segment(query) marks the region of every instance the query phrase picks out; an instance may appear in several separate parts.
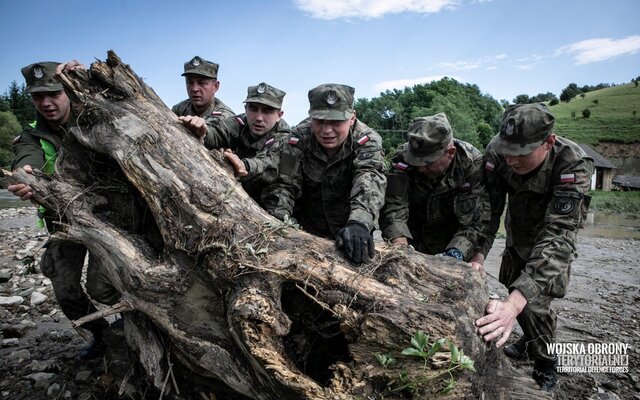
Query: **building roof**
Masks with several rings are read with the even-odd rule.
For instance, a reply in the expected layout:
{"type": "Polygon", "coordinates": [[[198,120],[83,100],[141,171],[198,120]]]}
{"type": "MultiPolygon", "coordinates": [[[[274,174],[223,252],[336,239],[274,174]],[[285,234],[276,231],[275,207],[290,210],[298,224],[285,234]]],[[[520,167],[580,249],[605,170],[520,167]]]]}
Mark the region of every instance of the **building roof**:
{"type": "Polygon", "coordinates": [[[614,164],[599,153],[594,150],[588,145],[579,143],[578,145],[594,160],[594,166],[600,168],[614,169],[618,168],[614,164]]]}
{"type": "Polygon", "coordinates": [[[640,176],[624,175],[616,175],[612,181],[614,185],[620,186],[640,189],[640,176]]]}

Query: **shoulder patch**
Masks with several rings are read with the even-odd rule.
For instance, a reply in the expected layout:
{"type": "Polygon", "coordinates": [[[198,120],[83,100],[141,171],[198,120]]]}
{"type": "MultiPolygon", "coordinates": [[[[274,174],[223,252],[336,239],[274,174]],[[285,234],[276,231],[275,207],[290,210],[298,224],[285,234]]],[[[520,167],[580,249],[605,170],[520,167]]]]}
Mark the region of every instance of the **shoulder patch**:
{"type": "Polygon", "coordinates": [[[271,137],[264,143],[264,148],[267,148],[272,146],[275,142],[275,138],[271,137]]]}
{"type": "Polygon", "coordinates": [[[363,152],[359,154],[357,158],[360,160],[364,160],[372,158],[375,156],[375,152],[363,152]]]}
{"type": "Polygon", "coordinates": [[[245,124],[242,118],[238,116],[236,116],[235,119],[236,123],[237,122],[239,126],[244,126],[245,124]]]}
{"type": "Polygon", "coordinates": [[[558,214],[567,214],[571,213],[574,209],[576,205],[577,201],[575,199],[567,197],[561,197],[555,200],[554,209],[558,214]]]}
{"type": "Polygon", "coordinates": [[[16,136],[13,140],[12,143],[13,144],[15,144],[19,142],[21,138],[21,135],[16,136]]]}
{"type": "Polygon", "coordinates": [[[291,136],[288,141],[288,144],[295,145],[297,145],[300,140],[301,139],[295,136],[291,136]]]}
{"type": "Polygon", "coordinates": [[[576,182],[576,178],[575,173],[569,173],[567,174],[561,174],[560,178],[560,182],[563,183],[574,183],[576,182]]]}
{"type": "Polygon", "coordinates": [[[493,172],[495,168],[495,165],[489,161],[486,161],[485,166],[485,170],[490,171],[488,172],[493,172]]]}
{"type": "Polygon", "coordinates": [[[357,142],[359,145],[363,145],[369,141],[370,139],[368,135],[364,135],[364,136],[357,140],[357,142]]]}
{"type": "Polygon", "coordinates": [[[393,167],[399,170],[404,171],[405,171],[411,168],[410,167],[408,164],[401,162],[394,162],[396,163],[392,163],[393,167]]]}
{"type": "Polygon", "coordinates": [[[222,114],[222,112],[220,111],[212,111],[210,115],[215,116],[221,116],[222,114]]]}
{"type": "Polygon", "coordinates": [[[464,182],[464,184],[458,189],[462,192],[466,192],[471,190],[471,186],[469,182],[464,182]]]}

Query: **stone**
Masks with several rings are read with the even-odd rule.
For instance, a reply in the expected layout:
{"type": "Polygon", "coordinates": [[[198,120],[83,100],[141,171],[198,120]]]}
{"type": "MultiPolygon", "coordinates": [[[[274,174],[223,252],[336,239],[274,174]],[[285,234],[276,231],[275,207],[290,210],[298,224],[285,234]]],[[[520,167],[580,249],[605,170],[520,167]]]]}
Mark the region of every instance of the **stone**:
{"type": "Polygon", "coordinates": [[[17,338],[10,338],[6,339],[3,339],[2,342],[1,346],[4,348],[5,347],[12,347],[19,346],[19,339],[17,338]]]}
{"type": "Polygon", "coordinates": [[[0,283],[4,283],[8,282],[11,278],[12,276],[10,272],[6,270],[2,270],[1,272],[0,270],[0,283]]]}
{"type": "Polygon", "coordinates": [[[45,389],[49,387],[51,381],[56,375],[52,373],[41,372],[37,372],[28,375],[24,377],[34,382],[34,388],[40,388],[45,389]]]}
{"type": "Polygon", "coordinates": [[[75,377],[75,381],[80,383],[88,381],[91,376],[91,371],[84,370],[76,373],[75,377]]]}
{"type": "Polygon", "coordinates": [[[45,302],[48,298],[49,297],[45,295],[36,291],[32,292],[34,293],[31,293],[30,303],[32,306],[36,306],[41,304],[45,302]]]}
{"type": "Polygon", "coordinates": [[[19,296],[10,296],[8,297],[0,296],[0,306],[9,307],[22,304],[24,302],[24,298],[23,298],[19,296]]]}
{"type": "Polygon", "coordinates": [[[59,393],[61,389],[61,387],[58,383],[54,383],[50,385],[47,390],[47,396],[51,397],[59,393]]]}
{"type": "Polygon", "coordinates": [[[11,353],[7,356],[10,359],[15,359],[13,360],[23,361],[31,358],[31,356],[30,352],[26,349],[20,349],[22,350],[18,350],[11,353]]]}

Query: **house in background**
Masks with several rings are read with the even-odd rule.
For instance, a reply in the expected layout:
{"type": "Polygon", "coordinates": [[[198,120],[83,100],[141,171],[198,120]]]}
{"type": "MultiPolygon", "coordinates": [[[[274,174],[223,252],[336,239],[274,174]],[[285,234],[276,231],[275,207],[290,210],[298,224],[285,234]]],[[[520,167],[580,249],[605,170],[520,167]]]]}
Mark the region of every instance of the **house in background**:
{"type": "Polygon", "coordinates": [[[624,191],[640,191],[640,176],[624,175],[618,175],[613,178],[613,183],[617,189],[624,191]]]}
{"type": "Polygon", "coordinates": [[[578,144],[585,152],[589,156],[594,160],[594,166],[595,168],[591,183],[591,190],[611,191],[612,187],[613,173],[616,168],[614,164],[599,153],[594,150],[589,146],[585,144],[578,144]]]}

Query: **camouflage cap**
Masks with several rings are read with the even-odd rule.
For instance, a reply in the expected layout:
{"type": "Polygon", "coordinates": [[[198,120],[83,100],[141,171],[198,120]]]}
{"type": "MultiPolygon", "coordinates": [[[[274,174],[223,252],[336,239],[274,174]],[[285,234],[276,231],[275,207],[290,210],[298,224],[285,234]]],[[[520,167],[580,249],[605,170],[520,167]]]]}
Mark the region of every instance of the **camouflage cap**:
{"type": "Polygon", "coordinates": [[[180,75],[184,76],[188,74],[192,74],[204,76],[210,78],[217,79],[217,73],[220,65],[203,59],[198,56],[196,56],[184,64],[184,73],[180,75]]]}
{"type": "Polygon", "coordinates": [[[286,94],[285,92],[263,82],[255,86],[249,86],[247,90],[247,97],[244,103],[260,103],[278,109],[282,108],[283,99],[286,94]]]}
{"type": "Polygon", "coordinates": [[[497,153],[512,156],[520,156],[529,154],[542,144],[551,132],[554,125],[554,117],[549,111],[546,105],[539,103],[537,104],[518,104],[508,106],[503,114],[500,131],[492,140],[490,143],[497,153]]]}
{"type": "Polygon", "coordinates": [[[327,120],[347,120],[352,117],[354,110],[353,106],[355,89],[350,86],[339,84],[322,84],[312,89],[308,92],[308,96],[310,105],[309,114],[311,118],[327,120]]]}
{"type": "Polygon", "coordinates": [[[408,132],[408,140],[404,147],[403,156],[406,163],[415,166],[424,166],[436,161],[441,157],[453,138],[452,128],[444,112],[432,116],[420,117],[413,120],[408,132]]]}
{"type": "Polygon", "coordinates": [[[57,62],[39,62],[27,66],[21,69],[21,73],[25,78],[27,84],[26,89],[27,93],[44,92],[51,92],[63,90],[63,86],[55,76],[56,67],[61,63],[57,62]]]}

